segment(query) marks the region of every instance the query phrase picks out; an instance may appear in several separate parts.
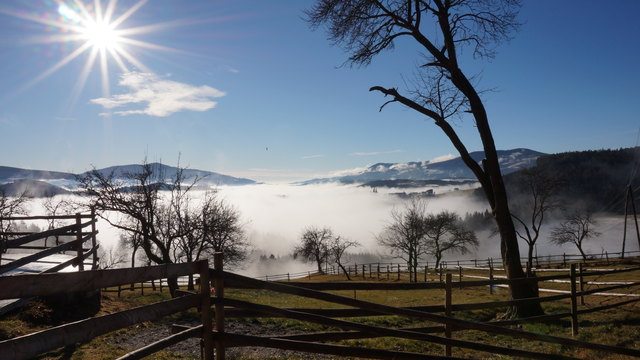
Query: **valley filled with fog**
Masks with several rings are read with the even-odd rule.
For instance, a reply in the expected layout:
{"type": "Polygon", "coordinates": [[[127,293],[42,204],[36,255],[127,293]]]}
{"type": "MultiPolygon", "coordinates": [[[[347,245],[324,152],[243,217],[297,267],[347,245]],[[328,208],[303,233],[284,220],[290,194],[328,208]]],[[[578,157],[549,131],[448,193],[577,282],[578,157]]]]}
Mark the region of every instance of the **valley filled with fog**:
{"type": "MultiPolygon", "coordinates": [[[[302,272],[315,269],[313,264],[291,258],[294,247],[299,243],[302,232],[307,226],[330,227],[336,235],[359,242],[361,246],[353,249],[347,257],[350,262],[400,261],[391,257],[388,250],[377,244],[376,237],[391,220],[391,210],[403,208],[409,200],[397,193],[434,190],[435,196],[425,197],[428,212],[436,213],[445,210],[454,211],[463,218],[469,213],[486,211],[487,205],[473,196],[463,187],[446,186],[416,189],[379,188],[374,191],[368,187],[329,184],[317,185],[281,185],[257,184],[242,186],[225,186],[217,188],[219,196],[238,210],[248,239],[251,245],[251,254],[245,265],[234,271],[253,276],[302,272]],[[274,259],[264,260],[272,255],[274,259]]],[[[598,238],[586,241],[584,247],[586,253],[619,252],[621,247],[624,216],[600,214],[596,218],[596,228],[601,234],[598,238]]],[[[446,260],[500,258],[499,239],[488,230],[476,231],[480,246],[466,255],[445,254],[446,260]]],[[[101,219],[97,225],[99,232],[98,238],[102,251],[129,252],[119,243],[120,231],[101,219]]],[[[552,219],[543,226],[541,237],[537,244],[538,256],[553,254],[578,254],[576,248],[571,245],[558,246],[550,243],[548,237],[554,223],[552,219]]],[[[31,215],[44,215],[43,197],[29,200],[28,210],[31,215]]],[[[638,243],[635,237],[635,229],[630,221],[628,228],[626,251],[638,251],[638,243]]],[[[57,195],[55,201],[63,199],[76,203],[83,200],[79,195],[57,195]]],[[[205,191],[191,191],[191,196],[196,199],[204,195],[205,191]]],[[[526,256],[526,243],[520,242],[520,256],[526,256]]],[[[116,220],[116,214],[109,214],[109,219],[116,220]]],[[[44,221],[39,227],[46,228],[44,221]]],[[[423,258],[427,262],[433,259],[423,258]]]]}

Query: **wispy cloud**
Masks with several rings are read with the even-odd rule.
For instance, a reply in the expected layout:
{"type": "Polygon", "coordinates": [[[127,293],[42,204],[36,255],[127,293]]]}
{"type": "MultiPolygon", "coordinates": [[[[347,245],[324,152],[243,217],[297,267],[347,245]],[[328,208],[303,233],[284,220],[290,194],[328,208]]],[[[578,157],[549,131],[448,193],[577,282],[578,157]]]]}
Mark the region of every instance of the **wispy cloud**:
{"type": "Polygon", "coordinates": [[[442,155],[435,158],[429,161],[429,163],[435,163],[447,161],[458,157],[452,154],[445,154],[447,155],[442,155]]]}
{"type": "Polygon", "coordinates": [[[128,72],[121,76],[119,85],[128,89],[126,93],[114,95],[109,98],[102,98],[92,99],[91,102],[102,106],[106,109],[112,109],[137,104],[147,104],[143,109],[137,109],[117,111],[113,114],[122,115],[143,114],[158,117],[165,117],[177,112],[186,110],[197,111],[206,111],[216,106],[217,102],[212,100],[226,95],[223,91],[205,85],[197,86],[164,79],[157,75],[152,73],[128,72]]]}
{"type": "Polygon", "coordinates": [[[322,154],[313,154],[315,155],[311,155],[303,156],[302,159],[308,159],[321,158],[325,156],[322,154]]]}
{"type": "Polygon", "coordinates": [[[371,156],[387,154],[398,153],[403,152],[403,150],[397,149],[396,150],[386,151],[366,152],[357,152],[349,154],[352,156],[371,156]]]}

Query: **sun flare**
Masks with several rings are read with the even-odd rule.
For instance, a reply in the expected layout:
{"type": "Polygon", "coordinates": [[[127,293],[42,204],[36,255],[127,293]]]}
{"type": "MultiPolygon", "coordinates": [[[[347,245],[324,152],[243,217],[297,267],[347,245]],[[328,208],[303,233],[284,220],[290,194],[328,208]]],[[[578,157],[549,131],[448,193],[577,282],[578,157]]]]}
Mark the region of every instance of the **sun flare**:
{"type": "Polygon", "coordinates": [[[96,49],[101,50],[117,51],[119,47],[119,43],[120,37],[117,31],[113,25],[102,21],[97,21],[86,24],[82,32],[88,42],[96,49]]]}

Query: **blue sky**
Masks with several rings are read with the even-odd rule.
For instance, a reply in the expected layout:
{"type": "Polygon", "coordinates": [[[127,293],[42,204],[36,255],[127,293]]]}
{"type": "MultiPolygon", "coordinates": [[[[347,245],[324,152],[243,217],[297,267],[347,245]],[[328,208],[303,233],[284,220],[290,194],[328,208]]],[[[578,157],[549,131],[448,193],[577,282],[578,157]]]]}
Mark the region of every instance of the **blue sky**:
{"type": "MultiPolygon", "coordinates": [[[[73,17],[60,8],[62,3],[72,8],[73,2],[49,0],[4,0],[0,5],[0,148],[3,166],[78,172],[98,167],[141,162],[145,157],[174,165],[180,156],[182,165],[265,181],[279,182],[306,179],[375,163],[428,160],[456,152],[442,133],[426,119],[394,103],[378,111],[385,98],[368,90],[371,86],[400,87],[419,61],[414,44],[402,40],[393,52],[382,54],[367,68],[340,67],[348,55],[328,41],[322,29],[313,32],[302,19],[304,10],[314,3],[310,0],[154,0],[145,2],[122,0],[115,3],[112,20],[136,8],[116,29],[136,29],[124,37],[136,40],[122,45],[133,60],[121,59],[126,71],[107,55],[108,87],[101,70],[99,58],[88,71],[83,86],[78,86],[92,47],[53,71],[57,63],[83,46],[87,39],[61,39],[74,33],[57,25],[74,25],[73,17]]],[[[605,4],[594,0],[526,1],[519,17],[524,24],[511,42],[502,45],[494,61],[469,61],[464,64],[467,74],[480,73],[480,87],[496,89],[484,97],[498,149],[525,147],[548,153],[592,149],[636,146],[640,124],[637,106],[640,80],[640,1],[622,0],[605,4]]],[[[471,121],[457,121],[456,126],[471,151],[481,148],[471,121]]],[[[84,1],[88,12],[94,14],[95,2],[84,1]]],[[[108,7],[108,0],[101,2],[103,14],[108,7]]]]}

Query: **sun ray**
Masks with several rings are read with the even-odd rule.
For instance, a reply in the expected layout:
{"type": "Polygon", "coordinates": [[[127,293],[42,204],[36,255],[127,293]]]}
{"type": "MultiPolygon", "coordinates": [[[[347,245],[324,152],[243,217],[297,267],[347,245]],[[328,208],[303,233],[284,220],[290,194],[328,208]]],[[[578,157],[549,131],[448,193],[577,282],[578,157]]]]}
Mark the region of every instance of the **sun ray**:
{"type": "Polygon", "coordinates": [[[120,49],[119,54],[130,62],[137,68],[143,71],[144,72],[151,72],[151,69],[149,68],[133,56],[127,51],[124,49],[120,49]]]}
{"type": "Polygon", "coordinates": [[[129,38],[121,38],[119,42],[126,44],[134,45],[138,47],[143,48],[154,50],[159,50],[168,52],[179,53],[185,53],[187,52],[177,49],[163,46],[151,43],[133,39],[129,38]]]}
{"type": "Polygon", "coordinates": [[[35,78],[19,88],[17,91],[18,94],[23,92],[44,79],[48,77],[54,73],[59,69],[89,49],[91,45],[87,43],[78,48],[70,54],[65,57],[35,78]]]}
{"type": "Polygon", "coordinates": [[[103,20],[106,23],[110,24],[117,2],[117,0],[109,0],[105,14],[103,20]]]}
{"type": "Polygon", "coordinates": [[[71,93],[69,104],[70,107],[72,107],[76,104],[79,97],[85,85],[88,78],[89,74],[95,63],[97,56],[98,52],[98,48],[92,48],[90,53],[82,69],[79,74],[78,78],[71,93]]]}
{"type": "Polygon", "coordinates": [[[117,27],[128,18],[136,12],[149,1],[147,0],[140,0],[140,1],[127,10],[127,11],[111,23],[115,27],[117,27]]]}
{"type": "Polygon", "coordinates": [[[106,54],[107,50],[105,49],[100,49],[100,64],[102,79],[102,95],[106,98],[110,97],[109,74],[106,54]]]}
{"type": "Polygon", "coordinates": [[[127,73],[125,72],[130,72],[129,71],[122,59],[119,53],[123,50],[109,49],[109,52],[122,72],[127,73]]]}

